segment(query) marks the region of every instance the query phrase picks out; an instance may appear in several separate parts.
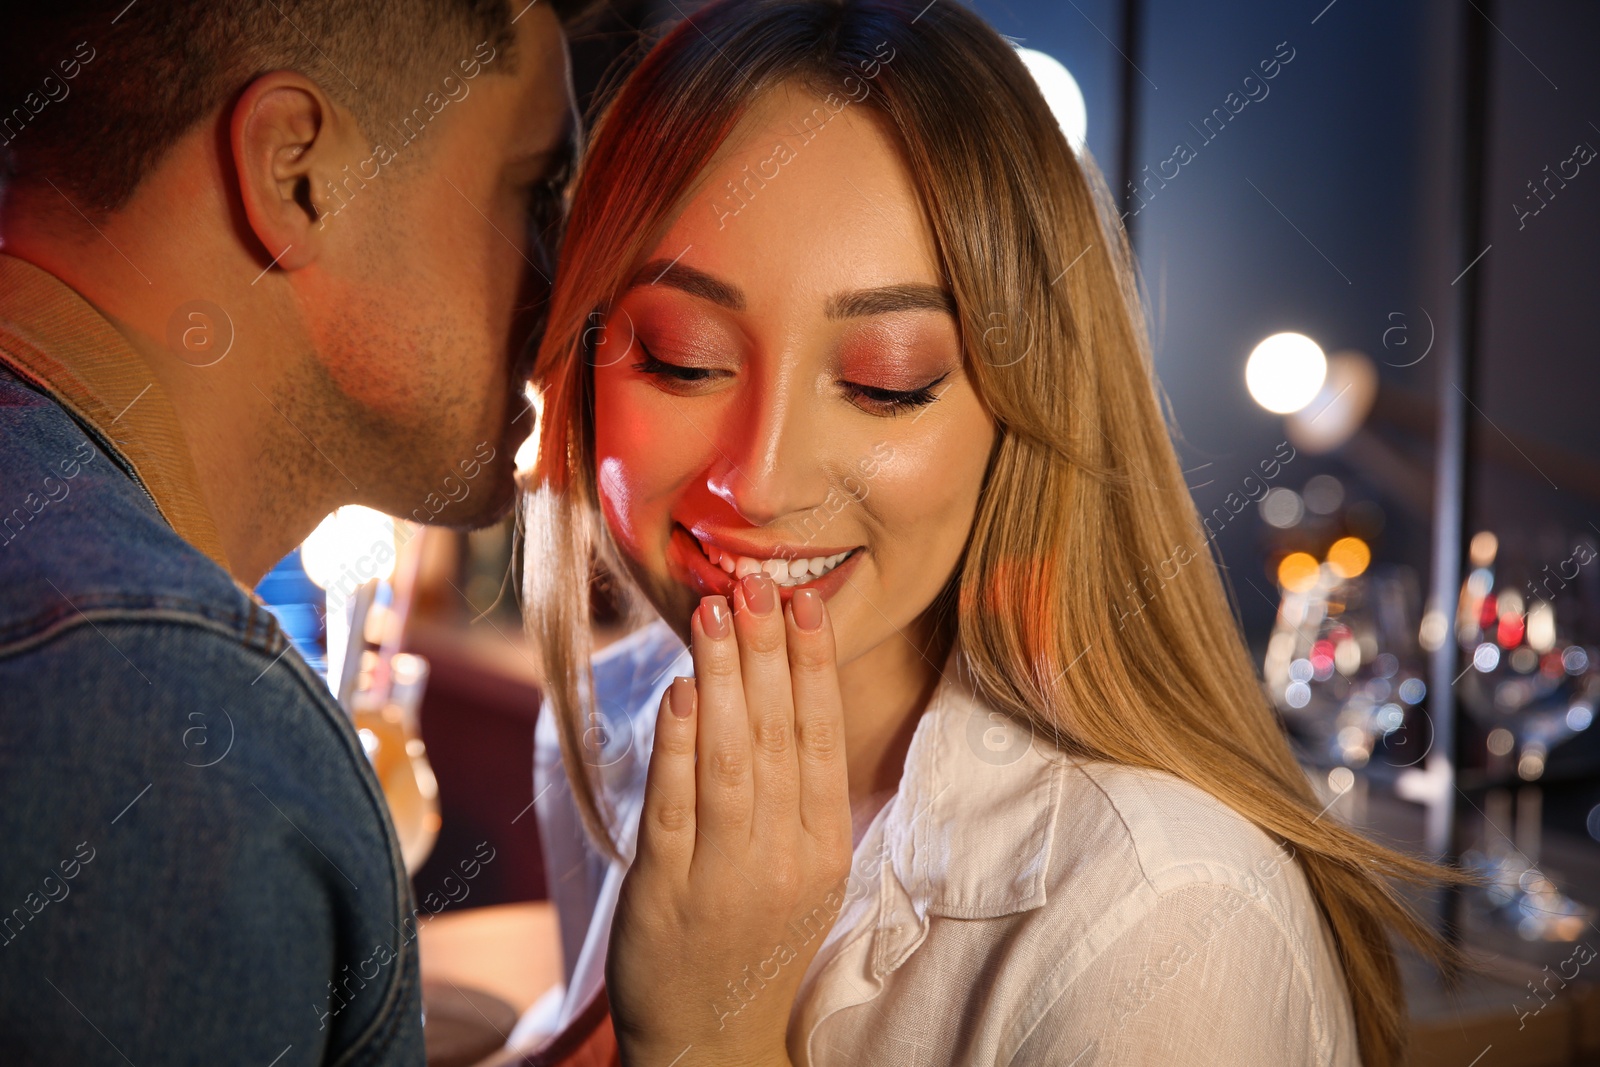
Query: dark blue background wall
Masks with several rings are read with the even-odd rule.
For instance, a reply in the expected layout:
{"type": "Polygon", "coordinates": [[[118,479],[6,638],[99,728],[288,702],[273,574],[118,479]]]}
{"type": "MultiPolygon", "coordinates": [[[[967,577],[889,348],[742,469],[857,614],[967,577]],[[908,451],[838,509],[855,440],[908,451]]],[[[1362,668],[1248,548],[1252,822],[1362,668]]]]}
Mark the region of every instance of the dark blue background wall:
{"type": "MultiPolygon", "coordinates": [[[[1124,38],[1125,5],[1117,0],[978,0],[975,6],[1009,37],[1057,56],[1078,76],[1089,108],[1090,150],[1115,184],[1124,126],[1132,128],[1131,170],[1140,181],[1185,142],[1196,154],[1171,180],[1144,185],[1128,219],[1149,294],[1157,371],[1172,402],[1185,466],[1202,512],[1218,505],[1283,437],[1281,420],[1255,405],[1244,388],[1243,363],[1257,341],[1283,329],[1307,333],[1330,352],[1351,347],[1374,356],[1384,382],[1410,419],[1384,431],[1405,477],[1369,477],[1351,456],[1298,458],[1283,480],[1296,488],[1315,472],[1332,471],[1383,505],[1387,520],[1379,557],[1428,567],[1430,500],[1398,489],[1430,486],[1436,359],[1409,364],[1430,338],[1429,318],[1446,312],[1457,263],[1446,246],[1455,219],[1441,212],[1455,160],[1441,158],[1438,128],[1458,120],[1457,101],[1437,91],[1458,58],[1437,4],[1353,0],[1208,4],[1147,0],[1137,4],[1135,40],[1124,38]],[[1262,61],[1292,48],[1294,58],[1216,135],[1197,128],[1262,61]],[[1125,101],[1122,78],[1129,62],[1136,66],[1125,101]]],[[[1588,167],[1520,231],[1512,202],[1582,140],[1600,148],[1599,7],[1574,0],[1540,2],[1476,6],[1490,15],[1488,175],[1481,270],[1480,341],[1470,392],[1488,424],[1475,425],[1469,524],[1535,533],[1600,515],[1592,471],[1600,456],[1594,357],[1600,326],[1600,167],[1588,167]]],[[[1239,521],[1217,537],[1248,633],[1259,640],[1271,625],[1275,591],[1264,571],[1259,522],[1239,521]]]]}

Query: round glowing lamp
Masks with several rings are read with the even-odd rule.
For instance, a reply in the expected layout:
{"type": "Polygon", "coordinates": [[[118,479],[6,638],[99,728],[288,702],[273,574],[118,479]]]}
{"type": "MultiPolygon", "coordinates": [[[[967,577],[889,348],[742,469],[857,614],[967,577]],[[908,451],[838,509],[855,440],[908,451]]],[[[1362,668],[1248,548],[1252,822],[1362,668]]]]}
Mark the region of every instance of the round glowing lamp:
{"type": "Polygon", "coordinates": [[[1080,152],[1086,143],[1087,127],[1087,110],[1083,94],[1073,75],[1058,60],[1044,52],[1019,46],[1016,51],[1034,79],[1073,150],[1080,152]]]}
{"type": "Polygon", "coordinates": [[[1327,359],[1321,347],[1302,333],[1284,332],[1268,336],[1256,346],[1248,358],[1245,374],[1248,391],[1254,400],[1265,409],[1276,414],[1290,414],[1303,408],[1313,400],[1322,388],[1328,372],[1327,359]]]}

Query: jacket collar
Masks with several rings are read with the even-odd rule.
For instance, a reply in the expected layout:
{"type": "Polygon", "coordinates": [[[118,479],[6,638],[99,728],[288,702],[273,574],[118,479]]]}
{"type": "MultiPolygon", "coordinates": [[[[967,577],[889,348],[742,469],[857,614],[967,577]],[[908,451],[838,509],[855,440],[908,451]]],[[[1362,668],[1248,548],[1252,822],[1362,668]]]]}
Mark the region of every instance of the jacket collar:
{"type": "Polygon", "coordinates": [[[17,257],[0,253],[0,362],[58,402],[91,431],[148,492],[160,514],[178,534],[226,570],[227,559],[206,502],[178,416],[147,364],[107,319],[74,290],[49,273],[17,257]]]}

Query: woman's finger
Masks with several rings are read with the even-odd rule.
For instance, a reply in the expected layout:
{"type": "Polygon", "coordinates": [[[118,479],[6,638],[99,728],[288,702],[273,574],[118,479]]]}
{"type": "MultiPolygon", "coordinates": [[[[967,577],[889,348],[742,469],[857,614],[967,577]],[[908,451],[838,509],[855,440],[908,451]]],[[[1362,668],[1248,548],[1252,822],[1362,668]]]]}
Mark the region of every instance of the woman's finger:
{"type": "Polygon", "coordinates": [[[680,875],[688,870],[693,857],[696,829],[696,690],[694,678],[677,677],[668,687],[659,707],[641,814],[637,854],[640,862],[658,864],[680,875]]]}
{"type": "Polygon", "coordinates": [[[749,839],[752,806],[751,745],[737,645],[730,608],[724,596],[705,597],[691,619],[691,644],[697,691],[697,823],[713,854],[735,846],[742,852],[749,839]]]}
{"type": "Polygon", "coordinates": [[[787,646],[794,707],[801,821],[806,831],[823,846],[849,848],[851,836],[844,738],[844,720],[832,628],[822,596],[814,590],[798,589],[786,611],[787,646]]]}
{"type": "Polygon", "coordinates": [[[740,579],[735,590],[734,617],[752,748],[753,819],[764,841],[787,841],[793,838],[778,828],[796,826],[798,795],[798,776],[794,746],[794,705],[786,643],[786,628],[775,581],[759,572],[740,579]]]}

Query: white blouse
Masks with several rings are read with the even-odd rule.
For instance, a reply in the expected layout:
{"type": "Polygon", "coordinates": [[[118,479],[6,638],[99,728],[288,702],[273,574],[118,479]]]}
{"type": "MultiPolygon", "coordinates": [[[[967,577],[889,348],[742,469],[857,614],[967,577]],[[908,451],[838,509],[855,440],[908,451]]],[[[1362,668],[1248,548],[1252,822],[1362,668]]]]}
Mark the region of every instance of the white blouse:
{"type": "MultiPolygon", "coordinates": [[[[976,697],[954,652],[931,702],[915,729],[898,789],[858,842],[842,910],[805,976],[791,1016],[787,1043],[795,1067],[834,1065],[1230,1065],[1234,1067],[1350,1066],[1360,1061],[1341,965],[1304,878],[1288,849],[1206,793],[1166,774],[1070,757],[976,697]]],[[[542,716],[536,732],[535,803],[565,955],[566,994],[556,1011],[532,1009],[512,1039],[524,1048],[568,1022],[598,991],[623,865],[607,863],[587,844],[563,769],[554,725],[542,716]]],[[[617,813],[622,853],[631,860],[656,711],[670,678],[692,672],[687,651],[665,625],[657,622],[603,651],[594,664],[604,786],[617,813]]],[[[760,989],[754,970],[730,984],[726,1012],[760,989]]]]}

